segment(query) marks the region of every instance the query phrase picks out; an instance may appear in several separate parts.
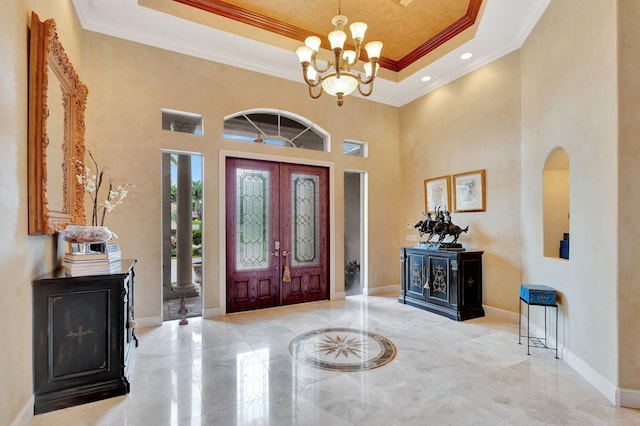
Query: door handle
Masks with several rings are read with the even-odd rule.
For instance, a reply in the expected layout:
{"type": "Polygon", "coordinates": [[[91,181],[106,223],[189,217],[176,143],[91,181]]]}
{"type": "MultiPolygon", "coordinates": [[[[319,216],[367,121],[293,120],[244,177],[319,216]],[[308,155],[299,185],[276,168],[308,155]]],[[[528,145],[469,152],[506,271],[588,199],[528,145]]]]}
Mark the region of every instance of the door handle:
{"type": "Polygon", "coordinates": [[[271,253],[272,255],[273,256],[278,257],[279,255],[279,251],[275,251],[271,253]]]}
{"type": "Polygon", "coordinates": [[[286,251],[283,251],[282,255],[284,256],[282,257],[287,257],[290,253],[286,251]]]}

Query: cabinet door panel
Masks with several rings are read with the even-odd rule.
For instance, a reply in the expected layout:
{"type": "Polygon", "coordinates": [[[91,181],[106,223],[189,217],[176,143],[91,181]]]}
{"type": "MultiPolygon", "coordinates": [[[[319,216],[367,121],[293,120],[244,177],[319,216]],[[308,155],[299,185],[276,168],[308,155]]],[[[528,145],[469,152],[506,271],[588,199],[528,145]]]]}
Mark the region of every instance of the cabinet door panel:
{"type": "Polygon", "coordinates": [[[450,272],[450,262],[449,258],[435,255],[429,255],[428,260],[428,267],[427,271],[428,277],[428,282],[427,301],[444,306],[449,306],[451,297],[452,285],[453,284],[450,272]]]}
{"type": "Polygon", "coordinates": [[[427,259],[425,255],[421,253],[407,252],[407,259],[407,295],[413,298],[422,299],[422,300],[426,299],[426,290],[425,286],[426,278],[426,261],[427,259]]]}
{"type": "Polygon", "coordinates": [[[462,294],[461,296],[465,306],[467,307],[480,306],[482,305],[482,289],[481,284],[482,278],[481,261],[477,259],[462,260],[462,267],[461,272],[462,276],[461,285],[462,294]]]}
{"type": "Polygon", "coordinates": [[[50,368],[52,380],[62,380],[74,377],[109,371],[111,364],[109,318],[109,304],[110,292],[108,288],[99,290],[62,294],[54,294],[49,296],[49,310],[51,317],[51,334],[49,340],[50,368]]]}

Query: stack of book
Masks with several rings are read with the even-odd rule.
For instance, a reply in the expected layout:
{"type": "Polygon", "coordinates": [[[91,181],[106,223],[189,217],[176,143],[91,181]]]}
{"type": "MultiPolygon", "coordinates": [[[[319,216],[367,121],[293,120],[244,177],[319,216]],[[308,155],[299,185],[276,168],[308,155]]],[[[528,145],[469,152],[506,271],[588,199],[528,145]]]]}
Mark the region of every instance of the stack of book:
{"type": "Polygon", "coordinates": [[[119,272],[121,268],[121,252],[119,244],[107,244],[105,248],[105,252],[107,256],[110,268],[111,273],[119,272]]]}
{"type": "Polygon", "coordinates": [[[107,274],[111,272],[109,259],[107,253],[90,253],[86,254],[72,253],[64,253],[63,266],[64,270],[67,275],[76,276],[96,275],[107,274]]]}

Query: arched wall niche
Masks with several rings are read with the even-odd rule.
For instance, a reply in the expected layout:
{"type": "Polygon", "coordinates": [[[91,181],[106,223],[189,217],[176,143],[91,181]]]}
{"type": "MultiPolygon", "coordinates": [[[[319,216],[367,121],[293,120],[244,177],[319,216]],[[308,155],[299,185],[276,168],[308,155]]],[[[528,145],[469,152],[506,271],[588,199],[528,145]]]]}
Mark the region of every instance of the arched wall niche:
{"type": "Polygon", "coordinates": [[[556,147],[548,154],[543,171],[543,207],[544,257],[569,259],[569,246],[568,237],[570,230],[570,159],[566,151],[561,147],[556,147]]]}

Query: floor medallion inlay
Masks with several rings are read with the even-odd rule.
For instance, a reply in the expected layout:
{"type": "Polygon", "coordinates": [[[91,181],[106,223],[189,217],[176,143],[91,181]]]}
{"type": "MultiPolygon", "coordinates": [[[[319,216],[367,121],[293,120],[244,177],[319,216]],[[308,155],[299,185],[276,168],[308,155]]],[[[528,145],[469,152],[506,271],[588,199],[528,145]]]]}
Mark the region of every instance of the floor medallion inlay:
{"type": "Polygon", "coordinates": [[[327,328],[310,331],[302,334],[293,339],[289,346],[290,352],[295,359],[307,365],[327,370],[344,371],[359,371],[372,369],[380,367],[390,362],[395,358],[397,350],[393,342],[384,336],[371,332],[357,329],[345,328],[327,328]]]}

